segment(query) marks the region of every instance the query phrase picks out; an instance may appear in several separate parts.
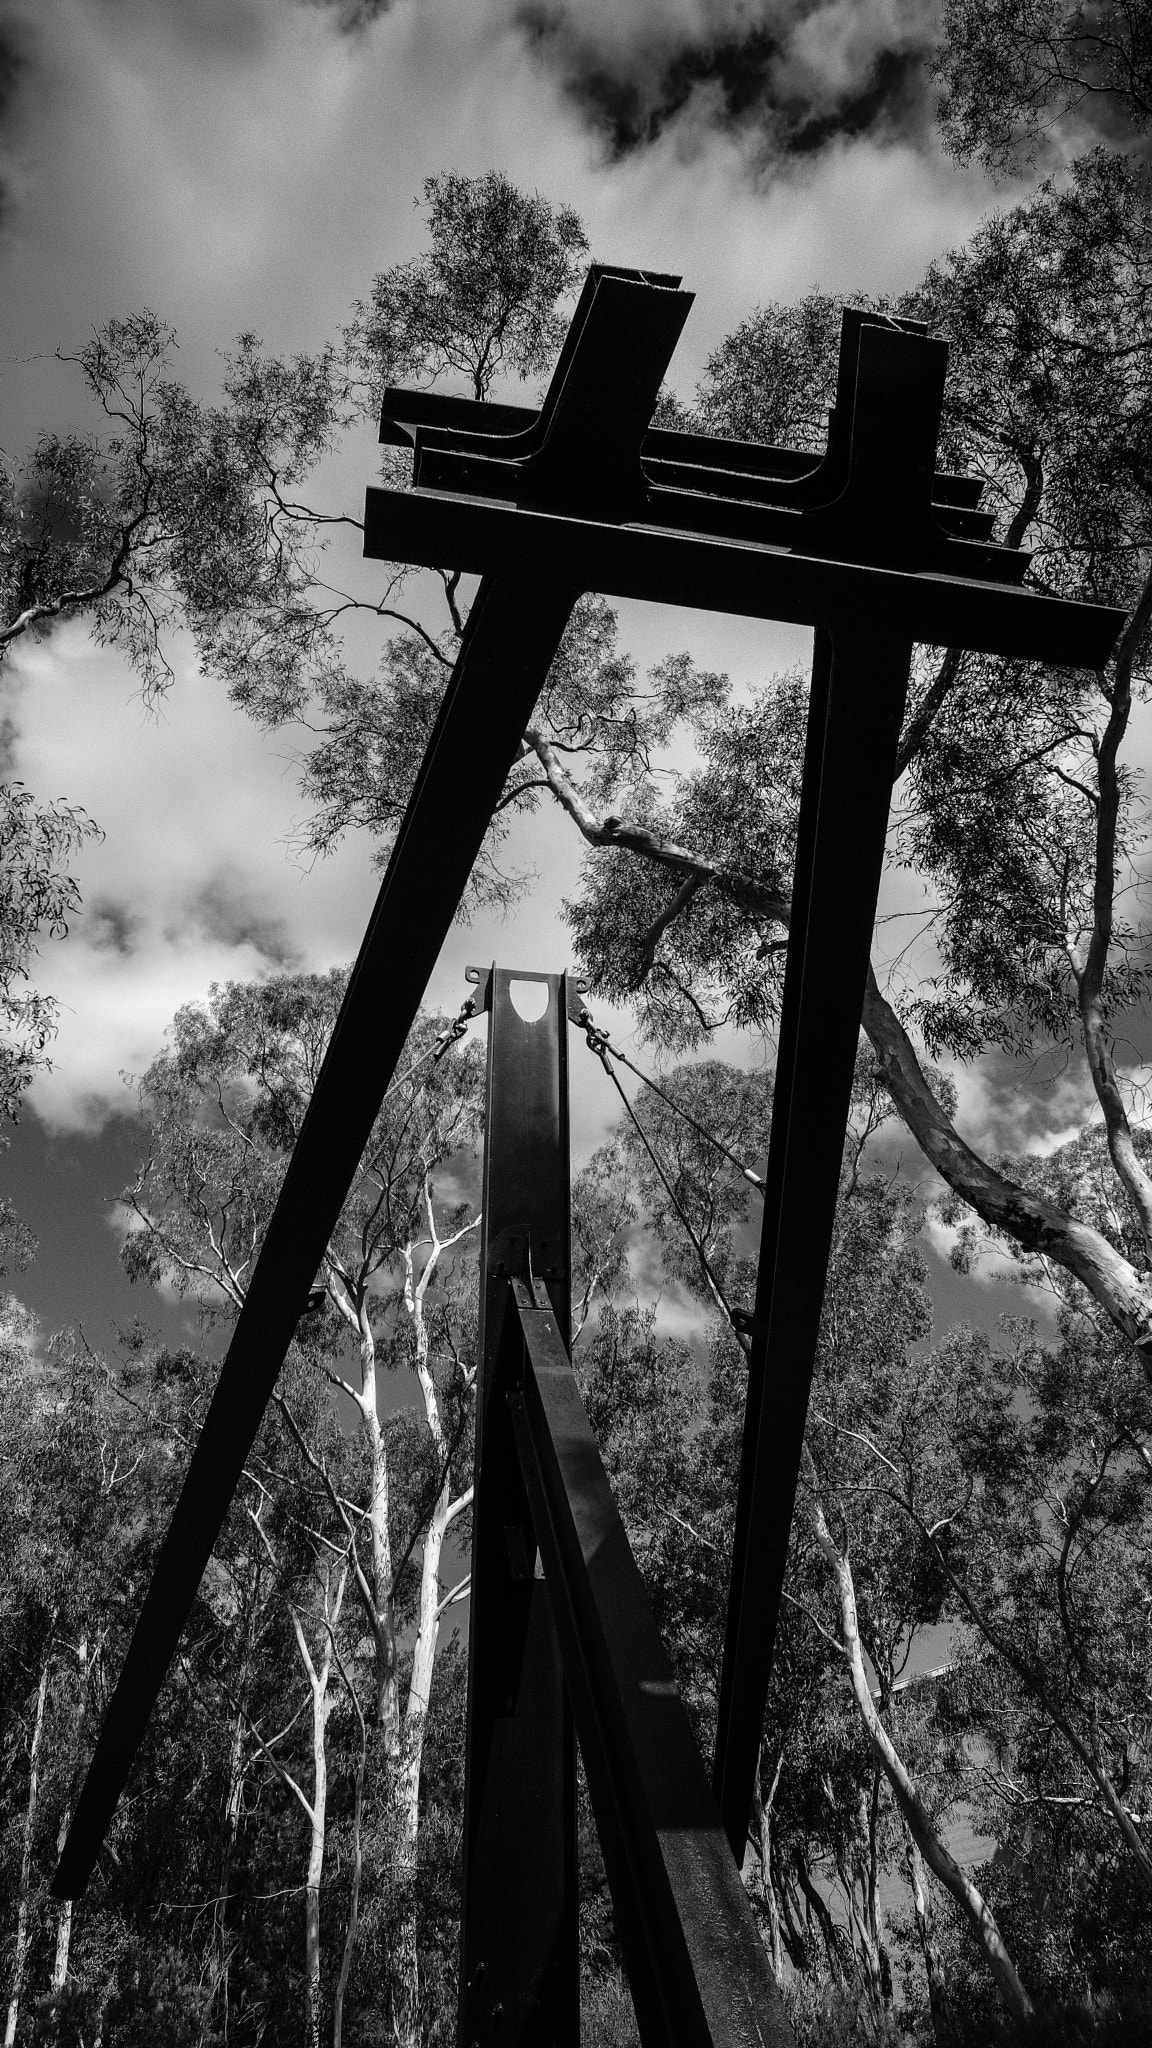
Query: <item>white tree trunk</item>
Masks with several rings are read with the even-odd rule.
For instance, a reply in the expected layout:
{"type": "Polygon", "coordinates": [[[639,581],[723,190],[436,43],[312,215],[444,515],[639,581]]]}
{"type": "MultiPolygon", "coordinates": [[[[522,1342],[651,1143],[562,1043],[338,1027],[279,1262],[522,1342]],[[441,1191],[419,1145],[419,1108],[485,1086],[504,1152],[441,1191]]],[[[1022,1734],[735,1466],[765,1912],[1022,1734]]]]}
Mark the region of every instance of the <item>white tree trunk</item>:
{"type": "Polygon", "coordinates": [[[373,1565],[374,1634],[376,1649],[376,1715],[388,1758],[394,1766],[399,1757],[401,1742],[396,1648],[393,1615],[393,1564],[390,1528],[390,1481],[385,1434],[379,1418],[376,1354],[365,1287],[358,1305],[360,1337],[361,1389],[359,1404],[362,1430],[368,1451],[370,1479],[368,1515],[373,1565]]]}
{"type": "Polygon", "coordinates": [[[49,1680],[49,1663],[46,1659],[40,1678],[29,1750],[29,1785],[26,1809],[17,1904],[16,1931],[10,1997],[3,2048],[13,2048],[19,2016],[29,1941],[29,1917],[32,1853],[39,1792],[40,1757],[49,1680]]]}
{"type": "Polygon", "coordinates": [[[973,1881],[967,1876],[943,1844],[914,1783],[880,1719],[864,1666],[849,1558],[833,1542],[822,1507],[815,1464],[805,1446],[803,1458],[810,1516],[818,1547],[828,1565],[837,1587],[842,1648],[849,1668],[853,1692],[874,1755],[889,1782],[902,1817],[926,1862],[955,1900],[979,1946],[1007,2008],[1018,2021],[1032,2017],[1033,2003],[1017,1972],[991,1910],[973,1881]]]}
{"type": "MultiPolygon", "coordinates": [[[[81,1777],[83,1747],[87,1716],[89,1662],[87,1633],[82,1631],[77,1650],[79,1689],[79,1703],[74,1737],[76,1756],[70,1788],[60,1819],[57,1842],[57,1858],[62,1854],[81,1777]]],[[[61,1903],[57,1929],[57,1940],[51,1984],[52,1993],[56,1996],[63,1988],[67,1979],[74,1901],[67,1899],[61,1903]]]]}
{"type": "Polygon", "coordinates": [[[931,2017],[936,2048],[950,2048],[953,2033],[944,1960],[934,1934],[932,1923],[932,1904],[928,1876],[914,1838],[905,1823],[905,1840],[906,1860],[918,1941],[924,1961],[931,2017]]]}
{"type": "Polygon", "coordinates": [[[346,1564],[341,1571],[334,1601],[331,1597],[330,1579],[324,1583],[325,1650],[318,1667],[309,1650],[300,1617],[294,1608],[290,1609],[300,1655],[308,1677],[312,1697],[313,1749],[313,1789],[311,1802],[301,1801],[311,1823],[305,1893],[305,1969],[304,2048],[319,2048],[321,2015],[321,1962],[320,1895],[325,1849],[327,1781],[326,1731],[331,1708],[329,1689],[335,1630],[338,1624],[347,1578],[346,1564]]]}
{"type": "Polygon", "coordinates": [[[406,1901],[397,1943],[394,2027],[400,2048],[418,2048],[420,2028],[416,1882],[418,1865],[419,1801],[423,1751],[441,1615],[440,1571],[444,1539],[451,1522],[466,1503],[464,1498],[452,1503],[449,1453],[431,1361],[429,1336],[424,1311],[425,1296],[444,1247],[437,1232],[430,1191],[426,1181],[425,1202],[432,1247],[418,1282],[415,1278],[411,1250],[406,1255],[405,1301],[413,1320],[414,1361],[441,1480],[422,1546],[419,1613],[400,1755],[395,1775],[396,1877],[406,1901]]]}

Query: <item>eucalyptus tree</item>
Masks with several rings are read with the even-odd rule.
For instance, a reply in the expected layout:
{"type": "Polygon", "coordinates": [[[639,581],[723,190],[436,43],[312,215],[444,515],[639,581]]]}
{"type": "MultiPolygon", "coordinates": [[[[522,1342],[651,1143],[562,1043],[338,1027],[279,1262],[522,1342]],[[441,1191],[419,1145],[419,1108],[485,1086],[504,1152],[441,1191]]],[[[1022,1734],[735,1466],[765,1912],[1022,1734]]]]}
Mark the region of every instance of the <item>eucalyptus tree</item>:
{"type": "MultiPolygon", "coordinates": [[[[931,1086],[915,1044],[971,1061],[988,1049],[1040,1051],[1076,1031],[1088,1060],[1121,1186],[1152,1234],[1152,1194],[1134,1153],[1123,1088],[1109,1044],[1112,1018],[1142,987],[1141,956],[1116,911],[1119,871],[1133,844],[1132,786],[1124,762],[1152,600],[1148,577],[1148,183],[1138,166],[1096,154],[1067,183],[988,223],[968,248],[937,264],[907,302],[950,336],[952,364],[942,455],[981,472],[1004,539],[1032,544],[1034,581],[1127,604],[1129,622],[1103,679],[928,650],[918,656],[901,752],[894,859],[922,876],[934,913],[911,987],[869,986],[864,1023],[895,1105],[934,1168],[989,1224],[1067,1264],[1143,1355],[1152,1352],[1152,1296],[1144,1266],[1120,1256],[1106,1235],[1032,1194],[967,1145],[931,1086]]],[[[555,213],[547,235],[492,182],[441,180],[429,194],[435,243],[422,271],[385,272],[371,303],[394,311],[374,328],[366,305],[353,323],[356,361],[334,349],[288,363],[242,337],[218,408],[197,407],[168,375],[159,323],[125,323],[92,342],[81,367],[115,424],[103,497],[150,538],[102,601],[99,630],[119,640],[153,688],[163,684],[162,624],[179,615],[238,701],[269,726],[305,721],[314,845],[364,823],[387,849],[402,812],[462,623],[456,579],[446,574],[443,633],[409,612],[400,569],[368,598],[326,587],[315,551],[352,521],[302,504],[303,479],[340,432],[372,374],[464,372],[444,342],[446,320],[479,376],[505,343],[514,368],[543,355],[548,327],[528,286],[538,260],[552,287],[572,278],[579,238],[555,213]],[[538,254],[518,268],[527,337],[495,299],[478,310],[462,232],[479,210],[538,254]],[[352,671],[338,637],[350,607],[404,621],[371,680],[352,671]],[[419,356],[409,303],[436,307],[419,356]]],[[[616,643],[613,613],[594,597],[578,608],[478,862],[472,897],[508,901],[520,883],[500,855],[509,815],[550,798],[592,849],[571,922],[595,985],[635,1004],[643,1027],[670,1046],[701,1042],[722,1019],[770,1030],[777,1012],[788,911],[804,699],[798,678],[775,678],[747,704],[680,655],[656,665],[643,688],[616,643]],[[659,753],[676,733],[695,742],[697,766],[670,776],[659,753]]],[[[798,309],[765,308],[716,353],[695,408],[704,426],[816,446],[830,391],[834,310],[819,296],[798,309]]]]}
{"type": "Polygon", "coordinates": [[[86,1765],[92,1724],[100,1716],[182,1468],[180,1445],[187,1426],[186,1377],[172,1356],[110,1368],[80,1342],[44,1349],[27,1315],[10,1302],[0,1342],[0,1503],[0,1635],[0,1772],[5,1910],[0,1945],[7,1967],[6,2041],[33,2037],[28,2015],[77,2005],[96,2011],[131,1944],[131,1906],[162,1893],[175,1868],[190,1876],[211,1859],[213,1777],[216,1749],[179,1679],[166,1690],[142,1762],[146,1791],[120,1819],[90,1896],[83,1907],[51,1899],[48,1887],[86,1765]],[[191,1813],[178,1831],[172,1818],[191,1796],[191,1813]]]}
{"type": "Polygon", "coordinates": [[[1144,137],[1152,124],[1152,29],[1140,0],[990,0],[945,0],[941,21],[942,37],[932,68],[940,89],[937,106],[946,148],[963,163],[976,156],[996,175],[1042,153],[1053,127],[1089,128],[1117,143],[1144,137]]]}
{"type": "MultiPolygon", "coordinates": [[[[895,2027],[889,1870],[906,1873],[934,2023],[943,2042],[955,2009],[932,1919],[933,1876],[1011,2013],[1026,2019],[1032,2004],[984,1887],[948,1847],[958,1772],[906,1685],[924,1630],[961,1611],[936,1553],[876,1478],[871,1425],[930,1483],[939,1460],[939,1381],[924,1372],[919,1350],[932,1325],[919,1239],[923,1209],[904,1183],[869,1171],[865,1150],[892,1113],[873,1061],[863,1057],[857,1075],[775,1669],[762,1740],[753,1825],[769,1947],[781,1977],[785,1951],[794,1970],[810,1977],[819,1960],[881,2039],[895,2027]],[[826,1909],[829,1882],[840,1905],[835,1917],[826,1909]]],[[[730,1552],[746,1371],[743,1339],[730,1311],[750,1297],[758,1174],[733,1146],[751,1140],[758,1161],[766,1145],[767,1081],[710,1061],[662,1075],[659,1094],[643,1089],[613,1138],[635,1202],[660,1247],[662,1273],[693,1297],[707,1337],[708,1373],[703,1386],[687,1345],[659,1334],[654,1310],[629,1301],[619,1282],[580,1352],[577,1367],[614,1486],[684,1693],[706,1749],[714,1729],[724,1631],[725,1560],[730,1552]]],[[[632,1267],[648,1291],[657,1277],[637,1255],[632,1267]]]]}
{"type": "MultiPolygon", "coordinates": [[[[1140,171],[1099,155],[1080,165],[1074,182],[990,222],[969,248],[934,266],[907,308],[929,314],[953,342],[943,454],[980,472],[1006,539],[1032,542],[1034,581],[1127,604],[1129,614],[1114,660],[1100,677],[922,649],[916,660],[900,756],[891,860],[921,877],[927,897],[920,955],[885,988],[871,975],[863,1025],[893,1104],[935,1171],[989,1227],[1072,1272],[1129,1341],[1143,1367],[1152,1362],[1152,1289],[1146,1260],[1152,1205],[1112,1044],[1118,1021],[1145,987],[1138,889],[1119,915],[1118,892],[1135,870],[1138,825],[1133,778],[1122,757],[1143,679],[1152,599],[1147,377],[1149,187],[1140,171]],[[968,1144],[928,1076],[925,1057],[1056,1052],[1077,1038],[1106,1124],[1119,1201],[1141,1218],[1144,1244],[1133,1259],[1109,1232],[1036,1192],[968,1144]]],[[[634,1003],[649,1034],[669,1045],[699,1044],[722,1021],[771,1029],[779,1001],[795,830],[804,688],[788,675],[697,719],[700,764],[671,784],[643,783],[614,809],[596,807],[565,763],[543,763],[551,787],[593,849],[570,915],[582,962],[603,991],[634,1003]]],[[[700,396],[700,418],[715,430],[732,416],[748,432],[751,367],[761,355],[768,367],[759,428],[765,438],[814,438],[811,420],[828,397],[825,301],[815,301],[802,323],[769,307],[715,357],[700,396]],[[780,323],[806,346],[787,385],[768,342],[780,323]]]]}
{"type": "MultiPolygon", "coordinates": [[[[30,985],[33,957],[44,938],[63,938],[80,901],[77,882],[67,871],[68,859],[98,829],[82,810],[61,800],[43,806],[19,781],[0,782],[0,1126],[17,1120],[19,1102],[37,1069],[48,1063],[47,1048],[55,1030],[56,1006],[52,998],[30,985]]],[[[2,1204],[2,1215],[10,1215],[9,1204],[2,1204]]],[[[15,1219],[8,1227],[19,1234],[15,1219]]]]}
{"type": "MultiPolygon", "coordinates": [[[[282,1384],[274,1405],[313,1505],[308,1516],[318,1532],[303,1566],[313,1621],[288,1586],[289,1609],[315,1728],[312,1793],[291,1784],[311,1831],[307,1928],[310,2025],[318,2025],[320,1970],[318,1915],[324,1840],[325,1731],[340,1679],[364,1741],[381,1750],[383,1792],[391,1817],[391,1881],[413,1892],[417,1864],[422,1765],[436,1654],[444,1616],[467,1592],[467,1570],[445,1587],[446,1542],[465,1527],[469,1505],[475,1318],[470,1287],[477,1218],[457,1192],[438,1200],[434,1176],[475,1145],[481,1115],[478,1053],[468,1046],[440,1059],[450,1040],[424,1015],[411,1033],[400,1075],[388,1092],[317,1278],[315,1324],[308,1339],[314,1369],[355,1427],[350,1438],[312,1390],[305,1416],[282,1384]],[[371,1644],[369,1697],[359,1700],[360,1673],[341,1662],[340,1609],[357,1603],[371,1644]],[[399,1373],[411,1373],[422,1420],[394,1409],[389,1387],[399,1373]]],[[[238,1314],[342,998],[346,975],[335,970],[326,976],[284,976],[214,991],[207,1005],[187,1005],[174,1020],[171,1045],[151,1065],[140,1084],[150,1148],[125,1196],[123,1259],[130,1276],[194,1301],[207,1323],[228,1322],[238,1314]]],[[[404,1926],[396,2023],[405,2039],[419,2031],[415,1907],[404,1926]]],[[[259,1531],[273,1573],[286,1537],[259,1531]]],[[[358,1893],[351,1907],[350,1966],[358,1893]]]]}

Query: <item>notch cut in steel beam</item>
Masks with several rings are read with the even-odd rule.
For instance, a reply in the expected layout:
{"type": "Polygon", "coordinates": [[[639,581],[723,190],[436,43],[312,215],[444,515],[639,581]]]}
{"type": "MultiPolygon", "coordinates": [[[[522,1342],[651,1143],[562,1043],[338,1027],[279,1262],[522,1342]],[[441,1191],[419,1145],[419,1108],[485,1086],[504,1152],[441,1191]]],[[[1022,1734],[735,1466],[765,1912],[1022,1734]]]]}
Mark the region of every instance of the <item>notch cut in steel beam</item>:
{"type": "Polygon", "coordinates": [[[526,1279],[535,1271],[563,1331],[570,1323],[570,1159],[568,1100],[568,1015],[578,997],[563,975],[514,974],[494,965],[489,972],[467,969],[478,988],[477,1006],[489,1013],[467,1721],[463,1834],[459,2048],[498,2043],[500,2048],[578,2048],[580,2035],[575,1740],[548,1585],[535,1574],[536,1541],[507,1408],[509,1352],[500,1335],[510,1272],[526,1279]],[[513,984],[525,982],[544,987],[545,1011],[531,1022],[515,1007],[513,984]]]}
{"type": "Polygon", "coordinates": [[[541,1283],[504,1282],[508,1301],[503,1334],[508,1405],[560,1637],[581,1747],[642,2043],[650,2048],[792,2048],[793,2037],[755,1924],[579,1393],[548,1293],[541,1283]]]}
{"type": "MultiPolygon", "coordinates": [[[[485,578],[478,592],[238,1321],[98,1739],[53,1882],[55,1896],[74,1897],[84,1890],[192,1606],[203,1574],[393,1072],[581,586],[561,571],[537,582],[518,563],[507,578],[485,578]]],[[[657,391],[690,299],[666,284],[644,284],[637,274],[632,292],[609,290],[598,310],[599,280],[587,286],[580,334],[566,347],[544,404],[550,424],[539,445],[567,446],[573,460],[613,478],[619,474],[618,436],[632,421],[638,446],[646,422],[646,394],[657,391]],[[616,408],[610,445],[600,438],[593,385],[580,371],[584,335],[598,336],[596,364],[604,362],[607,334],[630,364],[631,410],[616,408]]]]}

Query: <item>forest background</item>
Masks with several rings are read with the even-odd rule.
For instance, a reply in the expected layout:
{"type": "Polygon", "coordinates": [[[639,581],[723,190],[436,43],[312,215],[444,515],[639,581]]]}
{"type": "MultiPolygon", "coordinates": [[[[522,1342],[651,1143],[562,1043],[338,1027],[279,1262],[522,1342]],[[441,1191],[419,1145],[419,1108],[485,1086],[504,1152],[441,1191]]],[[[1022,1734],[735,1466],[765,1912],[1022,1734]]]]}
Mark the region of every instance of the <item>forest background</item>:
{"type": "MultiPolygon", "coordinates": [[[[802,2038],[1143,2038],[1147,2029],[1151,1194],[1144,1129],[1144,641],[1149,602],[1149,42],[1141,10],[949,6],[530,13],[480,10],[466,35],[436,10],[66,8],[4,15],[6,321],[3,861],[6,1155],[3,1467],[3,1863],[8,2040],[436,2039],[452,2029],[480,1101],[475,1037],[433,1059],[437,1017],[421,1020],[319,1278],[326,1300],[301,1330],[98,1880],[74,1913],[46,1894],[85,1758],[340,996],[341,972],[406,795],[469,598],[466,585],[365,569],[355,526],[381,384],[404,377],[498,398],[541,388],[588,255],[685,269],[709,303],[663,411],[716,433],[820,447],[842,298],[926,316],[953,346],[943,453],[982,475],[1001,538],[1031,547],[1036,582],[1123,604],[1128,625],[1098,678],[922,652],[915,666],[778,1660],[745,1877],[802,2038]],[[465,118],[452,169],[423,132],[448,105],[465,118]],[[390,224],[369,222],[363,180],[385,181],[390,224]],[[369,82],[385,85],[396,117],[383,145],[369,82]],[[180,323],[140,310],[168,282],[180,323]],[[109,277],[145,288],[108,306],[109,277]],[[198,277],[217,283],[209,332],[198,277]]],[[[805,639],[585,601],[577,611],[429,999],[454,1008],[465,958],[584,966],[618,1042],[664,1075],[634,1106],[676,1199],[591,1060],[578,1087],[579,1375],[702,1743],[713,1711],[744,1351],[726,1311],[749,1293],[803,724],[805,639]]],[[[629,2018],[593,1835],[583,1830],[585,2036],[628,2039],[629,2018]]]]}

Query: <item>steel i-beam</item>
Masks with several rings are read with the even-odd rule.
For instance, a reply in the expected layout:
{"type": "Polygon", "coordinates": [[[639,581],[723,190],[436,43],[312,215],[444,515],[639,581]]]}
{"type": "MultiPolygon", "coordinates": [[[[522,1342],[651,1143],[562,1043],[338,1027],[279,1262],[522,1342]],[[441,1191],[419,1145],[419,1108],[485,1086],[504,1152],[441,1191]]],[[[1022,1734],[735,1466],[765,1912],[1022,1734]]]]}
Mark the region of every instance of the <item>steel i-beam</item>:
{"type": "MultiPolygon", "coordinates": [[[[543,579],[512,563],[508,575],[483,578],[238,1321],[95,1748],[52,1885],[59,1898],[83,1892],[196,1595],[201,1579],[380,1106],[581,587],[559,564],[543,579]]],[[[533,434],[525,491],[541,501],[583,503],[589,492],[620,511],[642,484],[638,451],[691,299],[673,279],[650,280],[593,267],[533,434]]]]}
{"type": "Polygon", "coordinates": [[[480,976],[478,1006],[489,1013],[464,1816],[459,2031],[460,2048],[497,2042],[500,2048],[578,2048],[580,2033],[574,1734],[548,1587],[536,1571],[537,1546],[508,1413],[508,1346],[500,1340],[511,1275],[539,1278],[562,1332],[570,1321],[570,1159],[568,1105],[568,985],[564,975],[514,974],[494,967],[480,976]],[[544,1013],[529,1021],[512,1000],[513,983],[545,992],[544,1013]]]}

